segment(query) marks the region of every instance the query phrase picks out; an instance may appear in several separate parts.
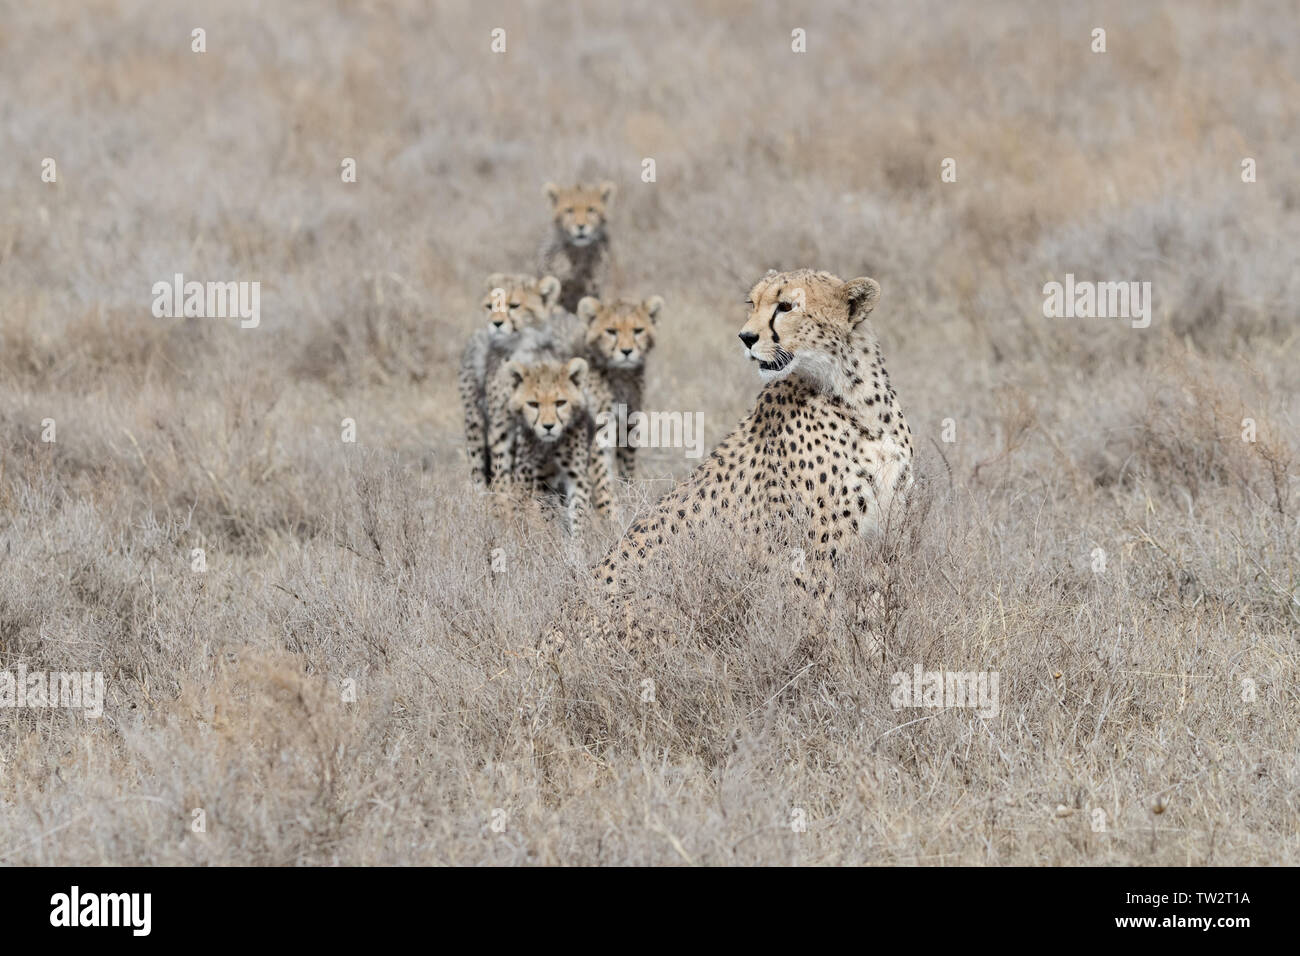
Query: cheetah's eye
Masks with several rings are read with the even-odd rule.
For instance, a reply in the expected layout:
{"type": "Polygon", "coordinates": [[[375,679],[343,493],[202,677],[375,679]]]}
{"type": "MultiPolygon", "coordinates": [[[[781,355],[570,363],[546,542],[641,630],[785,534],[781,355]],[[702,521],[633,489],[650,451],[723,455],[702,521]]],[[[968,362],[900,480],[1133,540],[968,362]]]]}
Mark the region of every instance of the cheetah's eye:
{"type": "Polygon", "coordinates": [[[777,309],[781,312],[787,312],[791,311],[793,307],[791,303],[782,301],[778,303],[777,309]]]}
{"type": "Polygon", "coordinates": [[[557,409],[567,406],[567,400],[560,399],[555,401],[555,405],[557,409]]]}
{"type": "Polygon", "coordinates": [[[612,336],[617,336],[617,330],[612,328],[606,330],[606,334],[612,336]]]}
{"type": "Polygon", "coordinates": [[[587,210],[588,214],[595,215],[597,210],[593,207],[588,206],[587,210]]]}
{"type": "Polygon", "coordinates": [[[521,302],[512,302],[509,307],[512,311],[521,307],[521,302]]]}
{"type": "Polygon", "coordinates": [[[539,403],[536,401],[529,401],[526,403],[529,408],[535,409],[539,407],[539,403]]]}
{"type": "Polygon", "coordinates": [[[567,206],[564,211],[565,213],[571,215],[575,212],[575,208],[572,206],[567,206]]]}
{"type": "Polygon", "coordinates": [[[635,328],[633,331],[634,335],[641,335],[647,330],[643,327],[639,328],[635,328]]]}

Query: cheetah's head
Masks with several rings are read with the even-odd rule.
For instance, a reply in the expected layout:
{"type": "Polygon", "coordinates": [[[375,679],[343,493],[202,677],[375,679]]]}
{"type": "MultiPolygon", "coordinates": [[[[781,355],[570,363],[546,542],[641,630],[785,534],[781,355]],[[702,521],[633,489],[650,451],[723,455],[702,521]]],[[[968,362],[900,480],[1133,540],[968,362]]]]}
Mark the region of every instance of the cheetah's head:
{"type": "Polygon", "coordinates": [[[663,305],[663,299],[655,295],[639,303],[622,301],[605,304],[590,296],[582,299],[577,305],[577,315],[587,326],[586,340],[590,350],[607,367],[619,369],[636,369],[643,366],[648,352],[654,346],[654,328],[657,316],[663,305]]]}
{"type": "Polygon", "coordinates": [[[768,382],[797,373],[822,389],[841,392],[848,372],[846,365],[861,347],[858,337],[860,327],[879,299],[880,287],[874,279],[862,277],[844,281],[828,272],[803,269],[779,274],[773,269],[753,286],[745,303],[751,311],[739,335],[745,355],[758,363],[761,378],[768,382]]]}
{"type": "Polygon", "coordinates": [[[581,183],[564,189],[551,182],[544,186],[544,194],[550,199],[555,226],[567,244],[577,247],[583,247],[599,240],[604,234],[608,205],[616,189],[613,183],[606,181],[597,186],[585,186],[581,183]]]}
{"type": "Polygon", "coordinates": [[[545,361],[527,364],[512,360],[506,364],[512,386],[509,406],[512,413],[519,415],[536,438],[544,442],[554,442],[562,436],[565,430],[587,406],[583,387],[588,366],[584,359],[576,357],[566,363],[545,361]]]}
{"type": "Polygon", "coordinates": [[[529,275],[496,273],[488,277],[482,303],[492,334],[506,336],[539,323],[548,317],[558,301],[561,283],[553,276],[538,278],[529,275]]]}

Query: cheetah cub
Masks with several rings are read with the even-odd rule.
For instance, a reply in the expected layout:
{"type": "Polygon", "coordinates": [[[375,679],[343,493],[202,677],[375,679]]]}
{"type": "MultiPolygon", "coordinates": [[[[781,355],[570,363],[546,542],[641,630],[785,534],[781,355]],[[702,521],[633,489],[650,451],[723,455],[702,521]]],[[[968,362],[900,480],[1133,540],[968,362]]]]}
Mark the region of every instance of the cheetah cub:
{"type": "MultiPolygon", "coordinates": [[[[639,303],[620,300],[607,304],[589,295],[578,302],[577,315],[586,325],[585,341],[588,359],[592,367],[591,377],[599,380],[607,397],[605,411],[619,412],[617,406],[622,405],[626,416],[642,410],[646,357],[653,347],[656,320],[663,306],[663,298],[655,295],[639,303]]],[[[618,445],[616,452],[618,478],[626,480],[633,476],[635,447],[618,445]]]]}
{"type": "MultiPolygon", "coordinates": [[[[522,331],[517,338],[517,346],[508,358],[525,367],[541,363],[566,364],[571,358],[586,358],[585,331],[581,322],[574,316],[558,309],[547,321],[522,331]]],[[[518,432],[515,412],[510,405],[517,383],[503,365],[486,385],[489,469],[493,475],[508,475],[513,472],[518,432]]],[[[613,503],[614,450],[610,448],[593,449],[589,455],[590,504],[599,514],[609,514],[613,503]]],[[[609,413],[612,403],[609,388],[603,377],[592,372],[589,363],[581,385],[587,416],[589,445],[595,441],[595,420],[603,413],[609,413]]]]}
{"type": "Polygon", "coordinates": [[[497,371],[518,345],[522,330],[544,323],[555,311],[561,285],[554,276],[547,275],[539,279],[528,275],[495,273],[487,278],[487,290],[480,304],[487,323],[472,334],[462,356],[457,380],[464,413],[468,462],[472,482],[479,487],[489,485],[492,479],[490,451],[487,440],[489,421],[487,389],[497,371]]]}
{"type": "Polygon", "coordinates": [[[552,228],[539,251],[539,270],[545,274],[555,274],[561,278],[562,288],[559,304],[567,311],[574,312],[583,296],[600,296],[600,288],[612,263],[607,225],[607,209],[615,191],[614,183],[604,182],[599,185],[590,187],[579,184],[565,189],[548,182],[543,190],[552,207],[552,228]]]}
{"type": "Polygon", "coordinates": [[[512,453],[509,472],[498,477],[508,481],[514,489],[534,495],[558,495],[564,510],[567,529],[571,535],[579,532],[590,500],[589,461],[592,428],[583,386],[587,372],[587,362],[578,356],[565,362],[544,360],[526,364],[512,358],[500,370],[510,383],[509,406],[512,453]]]}

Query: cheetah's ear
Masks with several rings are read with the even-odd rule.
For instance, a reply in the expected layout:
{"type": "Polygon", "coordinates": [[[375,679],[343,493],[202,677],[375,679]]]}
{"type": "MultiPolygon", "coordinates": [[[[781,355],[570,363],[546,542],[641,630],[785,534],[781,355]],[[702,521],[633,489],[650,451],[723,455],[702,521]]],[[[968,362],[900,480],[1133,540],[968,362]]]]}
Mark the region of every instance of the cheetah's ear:
{"type": "Polygon", "coordinates": [[[604,181],[599,185],[600,194],[602,202],[609,203],[612,199],[616,192],[616,187],[614,183],[610,181],[604,181]]]}
{"type": "Polygon", "coordinates": [[[546,182],[543,187],[543,195],[547,198],[554,204],[560,191],[559,187],[553,182],[546,182]]]}
{"type": "Polygon", "coordinates": [[[656,295],[646,299],[643,303],[643,307],[652,322],[655,322],[657,316],[664,304],[664,299],[660,296],[656,295]]]}
{"type": "Polygon", "coordinates": [[[879,285],[875,280],[868,277],[860,277],[849,280],[842,285],[841,291],[848,305],[850,325],[856,326],[873,310],[878,301],[881,289],[879,285]]]}
{"type": "Polygon", "coordinates": [[[512,360],[506,363],[504,367],[510,378],[510,384],[512,389],[517,387],[523,382],[525,370],[521,363],[512,360]]]}
{"type": "Polygon", "coordinates": [[[561,285],[560,281],[553,275],[547,275],[538,280],[538,292],[542,297],[544,305],[550,307],[554,304],[560,293],[561,285]]]}
{"type": "Polygon", "coordinates": [[[579,387],[583,386],[588,367],[586,360],[580,357],[574,357],[569,362],[567,368],[568,375],[574,386],[579,387]]]}
{"type": "Polygon", "coordinates": [[[580,300],[577,306],[577,316],[589,324],[594,321],[599,313],[601,307],[601,303],[597,298],[590,296],[586,296],[580,300]]]}

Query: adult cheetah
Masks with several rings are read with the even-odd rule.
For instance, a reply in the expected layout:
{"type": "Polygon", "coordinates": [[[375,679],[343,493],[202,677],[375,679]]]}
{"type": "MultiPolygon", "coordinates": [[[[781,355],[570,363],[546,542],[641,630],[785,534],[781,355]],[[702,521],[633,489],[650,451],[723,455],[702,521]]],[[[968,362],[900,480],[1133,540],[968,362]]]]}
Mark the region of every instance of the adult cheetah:
{"type": "MultiPolygon", "coordinates": [[[[879,300],[879,283],[866,277],[844,281],[825,271],[801,270],[782,273],[770,272],[752,288],[747,303],[751,313],[739,334],[746,356],[756,362],[765,383],[752,410],[699,468],[634,523],[593,572],[607,593],[625,605],[636,590],[636,577],[675,536],[694,537],[710,529],[720,529],[750,553],[756,574],[788,574],[795,584],[823,600],[833,586],[836,557],[854,538],[878,532],[912,483],[912,438],[886,371],[876,336],[867,317],[879,300]],[[805,551],[802,563],[777,550],[777,543],[794,541],[805,551]]],[[[569,640],[608,634],[609,609],[576,608],[573,602],[544,636],[544,648],[555,649],[569,640]]],[[[616,635],[636,641],[655,630],[636,613],[616,635]]]]}

